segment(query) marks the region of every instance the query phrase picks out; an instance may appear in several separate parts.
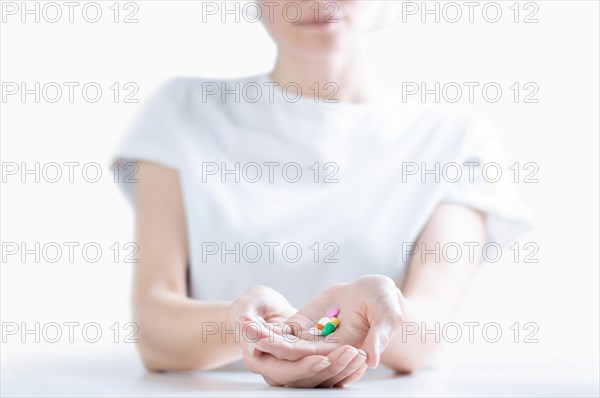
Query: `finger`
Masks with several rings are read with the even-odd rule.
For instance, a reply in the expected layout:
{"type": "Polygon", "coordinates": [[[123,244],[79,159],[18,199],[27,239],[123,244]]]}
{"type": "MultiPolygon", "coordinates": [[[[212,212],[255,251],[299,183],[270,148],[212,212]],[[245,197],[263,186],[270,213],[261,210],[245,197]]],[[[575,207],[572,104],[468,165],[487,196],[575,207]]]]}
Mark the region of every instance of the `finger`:
{"type": "Polygon", "coordinates": [[[327,355],[332,352],[341,345],[338,343],[330,343],[322,341],[317,342],[304,340],[294,336],[284,335],[273,335],[268,338],[261,338],[256,344],[257,349],[263,352],[268,353],[279,359],[295,361],[309,355],[327,355]]]}
{"type": "Polygon", "coordinates": [[[269,323],[265,325],[265,326],[271,329],[274,334],[281,335],[287,334],[288,332],[283,324],[275,323],[269,323]]]}
{"type": "Polygon", "coordinates": [[[263,338],[268,338],[271,334],[268,329],[261,324],[253,321],[244,321],[240,326],[239,330],[241,335],[239,340],[241,348],[244,350],[250,355],[253,356],[256,348],[256,342],[263,338]]]}
{"type": "Polygon", "coordinates": [[[365,363],[367,357],[365,352],[361,350],[358,350],[358,355],[339,373],[335,376],[323,382],[320,386],[323,387],[331,387],[337,384],[341,381],[348,378],[362,367],[364,366],[366,367],[365,363]]]}
{"type": "Polygon", "coordinates": [[[270,354],[276,358],[282,360],[296,361],[304,357],[311,355],[318,355],[316,344],[293,337],[298,340],[295,342],[291,342],[289,337],[275,335],[268,338],[263,338],[256,343],[256,348],[262,352],[270,354]]]}
{"type": "Polygon", "coordinates": [[[262,312],[259,305],[255,302],[247,300],[239,305],[243,305],[240,310],[240,313],[235,320],[239,325],[243,325],[249,323],[253,323],[263,327],[263,329],[271,330],[277,332],[281,332],[282,328],[285,324],[279,324],[272,322],[267,321],[263,316],[262,312]]]}
{"type": "Polygon", "coordinates": [[[313,320],[302,313],[298,312],[289,318],[286,322],[287,328],[287,332],[296,336],[300,336],[304,333],[308,331],[314,324],[313,320]]]}
{"type": "Polygon", "coordinates": [[[288,385],[300,380],[307,379],[317,374],[333,364],[326,356],[316,355],[305,357],[297,361],[280,360],[269,354],[262,354],[247,360],[252,362],[251,366],[254,370],[275,383],[275,385],[288,385]]]}
{"type": "Polygon", "coordinates": [[[364,364],[357,370],[352,374],[346,378],[340,381],[332,387],[343,387],[353,382],[358,380],[363,376],[366,371],[368,367],[366,363],[362,363],[364,364]]]}
{"type": "Polygon", "coordinates": [[[368,314],[369,330],[362,347],[367,354],[367,363],[369,367],[373,368],[377,367],[380,361],[380,356],[394,336],[403,321],[403,311],[400,302],[404,299],[399,289],[395,287],[396,295],[388,298],[385,303],[381,303],[383,310],[376,308],[370,308],[368,314]]]}
{"type": "Polygon", "coordinates": [[[382,324],[378,325],[372,325],[369,329],[368,333],[364,341],[362,348],[367,353],[367,365],[372,368],[377,367],[380,361],[381,352],[386,348],[390,338],[391,333],[393,332],[391,327],[386,324],[382,324]]]}
{"type": "Polygon", "coordinates": [[[251,324],[261,328],[264,328],[265,320],[257,314],[252,312],[245,312],[237,316],[235,320],[240,327],[244,327],[246,325],[251,324]]]}
{"type": "Polygon", "coordinates": [[[337,375],[345,369],[348,365],[358,355],[358,351],[353,347],[346,345],[337,349],[327,356],[330,360],[332,364],[328,367],[311,377],[300,380],[290,385],[292,387],[313,387],[318,386],[327,380],[337,375]]]}

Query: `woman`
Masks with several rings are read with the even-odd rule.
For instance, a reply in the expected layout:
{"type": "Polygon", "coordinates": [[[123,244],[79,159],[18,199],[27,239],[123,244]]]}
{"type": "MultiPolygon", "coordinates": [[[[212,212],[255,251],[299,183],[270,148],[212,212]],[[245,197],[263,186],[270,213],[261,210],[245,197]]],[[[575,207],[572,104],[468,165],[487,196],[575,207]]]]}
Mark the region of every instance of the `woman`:
{"type": "Polygon", "coordinates": [[[259,1],[263,22],[278,48],[275,66],[269,75],[219,82],[193,78],[177,79],[166,84],[149,103],[117,155],[123,166],[136,161],[138,184],[122,185],[135,203],[138,258],[134,276],[133,309],[139,328],[139,349],[144,365],[151,370],[212,369],[241,358],[249,370],[261,374],[269,384],[295,387],[342,386],[360,378],[367,368],[382,363],[399,372],[410,372],[424,365],[439,343],[403,328],[407,325],[429,325],[451,319],[477,269],[482,250],[468,257],[465,242],[478,249],[487,241],[505,241],[522,226],[523,212],[510,187],[481,180],[481,168],[485,161],[499,161],[492,131],[478,119],[435,111],[415,110],[378,92],[366,69],[361,39],[371,29],[370,2],[353,1],[301,2],[301,18],[292,20],[272,3],[259,1]],[[338,329],[327,337],[311,335],[308,330],[332,305],[340,308],[338,329]],[[447,164],[458,165],[464,178],[441,179],[429,174],[447,164]],[[440,254],[440,247],[457,244],[464,249],[459,261],[440,254]]]}

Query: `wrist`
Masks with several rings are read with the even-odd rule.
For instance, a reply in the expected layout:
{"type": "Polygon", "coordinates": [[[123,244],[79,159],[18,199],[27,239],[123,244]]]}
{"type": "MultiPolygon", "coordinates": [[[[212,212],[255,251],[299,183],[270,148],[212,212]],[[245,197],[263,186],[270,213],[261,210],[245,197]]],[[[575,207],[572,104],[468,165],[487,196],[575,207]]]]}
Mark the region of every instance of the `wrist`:
{"type": "Polygon", "coordinates": [[[227,328],[229,330],[235,330],[235,325],[241,322],[242,312],[241,308],[242,308],[241,298],[239,298],[230,302],[229,302],[225,309],[226,311],[226,315],[225,319],[227,328]]]}
{"type": "Polygon", "coordinates": [[[399,305],[401,309],[402,313],[406,315],[410,310],[411,305],[409,301],[403,294],[400,288],[396,286],[396,292],[398,300],[399,305]]]}

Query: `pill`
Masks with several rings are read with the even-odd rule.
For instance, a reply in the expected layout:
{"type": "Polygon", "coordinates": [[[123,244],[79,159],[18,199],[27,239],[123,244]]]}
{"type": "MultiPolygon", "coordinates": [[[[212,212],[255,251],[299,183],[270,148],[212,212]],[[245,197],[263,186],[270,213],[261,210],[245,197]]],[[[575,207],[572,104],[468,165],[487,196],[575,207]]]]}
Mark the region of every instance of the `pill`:
{"type": "Polygon", "coordinates": [[[317,328],[322,329],[322,327],[330,321],[330,318],[328,317],[324,317],[320,319],[317,324],[317,328]],[[320,324],[320,328],[319,326],[320,324]]]}
{"type": "Polygon", "coordinates": [[[313,335],[321,335],[322,333],[322,331],[317,329],[313,327],[312,327],[309,329],[309,333],[313,335]]]}
{"type": "Polygon", "coordinates": [[[328,321],[333,324],[336,328],[338,327],[340,322],[338,318],[334,317],[333,317],[328,321]]]}
{"type": "Polygon", "coordinates": [[[337,317],[337,316],[340,312],[339,308],[335,307],[331,307],[333,308],[328,309],[326,315],[331,318],[333,317],[337,317]]]}
{"type": "Polygon", "coordinates": [[[330,334],[334,331],[335,331],[336,327],[333,323],[330,322],[326,324],[321,331],[322,335],[325,336],[326,336],[330,334]]]}

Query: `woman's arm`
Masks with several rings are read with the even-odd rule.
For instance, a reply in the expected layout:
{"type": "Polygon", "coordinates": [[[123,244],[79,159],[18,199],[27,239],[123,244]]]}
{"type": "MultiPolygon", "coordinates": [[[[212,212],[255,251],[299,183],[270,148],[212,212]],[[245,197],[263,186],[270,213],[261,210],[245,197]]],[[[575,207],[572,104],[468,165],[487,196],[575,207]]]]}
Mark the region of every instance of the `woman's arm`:
{"type": "MultiPolygon", "coordinates": [[[[481,247],[485,239],[485,216],[477,211],[463,206],[450,204],[440,204],[433,214],[418,239],[416,252],[411,256],[404,284],[401,288],[403,298],[403,327],[394,337],[382,355],[382,362],[398,372],[410,372],[424,365],[438,346],[432,334],[425,336],[426,342],[422,343],[423,329],[434,330],[437,321],[441,330],[446,322],[451,321],[471,281],[475,275],[481,260],[481,247]],[[463,250],[459,261],[453,263],[444,258],[442,248],[449,243],[455,243],[463,250]],[[478,244],[474,250],[475,256],[469,259],[468,246],[464,245],[478,244]],[[431,251],[428,255],[423,249],[431,251]]],[[[450,250],[448,254],[454,256],[454,252],[450,250]]]]}
{"type": "Polygon", "coordinates": [[[133,317],[139,328],[139,352],[146,368],[153,371],[205,369],[213,368],[241,358],[241,352],[233,334],[221,334],[221,325],[227,325],[230,302],[203,302],[189,298],[186,283],[188,256],[186,226],[182,195],[177,172],[151,163],[139,162],[138,182],[136,186],[136,241],[139,247],[138,260],[134,272],[133,303],[133,317]]]}

